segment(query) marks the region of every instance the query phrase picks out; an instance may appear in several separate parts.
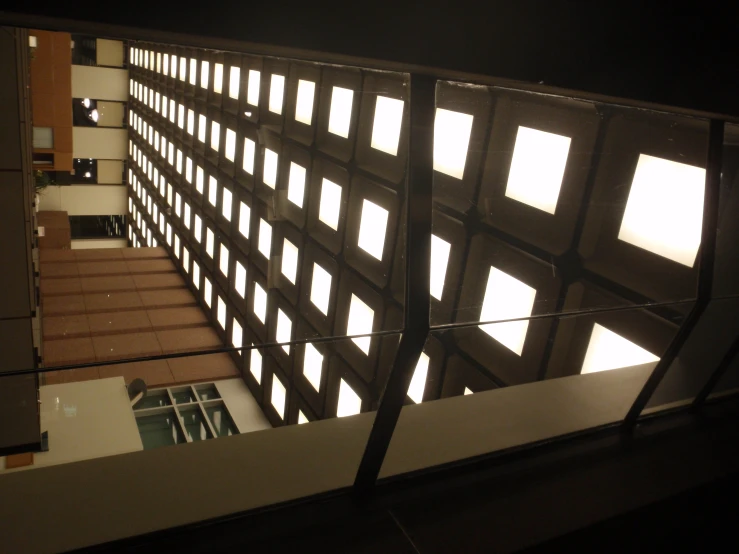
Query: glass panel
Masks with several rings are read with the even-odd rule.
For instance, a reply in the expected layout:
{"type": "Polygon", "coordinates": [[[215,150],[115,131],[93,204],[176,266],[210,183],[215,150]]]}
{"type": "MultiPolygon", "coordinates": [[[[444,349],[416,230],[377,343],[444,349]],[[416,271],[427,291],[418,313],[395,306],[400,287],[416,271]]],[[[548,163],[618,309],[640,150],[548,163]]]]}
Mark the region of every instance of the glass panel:
{"type": "Polygon", "coordinates": [[[200,411],[196,409],[189,409],[187,410],[180,410],[180,420],[185,428],[185,432],[192,441],[206,440],[214,437],[200,411]]]}
{"type": "Polygon", "coordinates": [[[192,392],[189,387],[182,390],[177,391],[173,390],[172,395],[176,404],[184,404],[194,402],[196,401],[195,397],[192,392]]]}
{"type": "Polygon", "coordinates": [[[171,402],[166,390],[157,390],[153,391],[149,391],[140,401],[135,404],[134,409],[139,410],[166,406],[170,406],[171,402]]]}
{"type": "Polygon", "coordinates": [[[215,385],[207,385],[209,386],[195,387],[200,400],[204,401],[216,399],[219,399],[220,397],[215,385]]]}
{"type": "MultiPolygon", "coordinates": [[[[705,174],[708,121],[506,89],[441,81],[437,83],[434,156],[431,321],[432,325],[512,319],[561,313],[584,312],[601,307],[623,307],[689,300],[695,296],[705,174]],[[602,291],[597,297],[582,292],[593,286],[602,291]]],[[[525,323],[486,328],[517,354],[525,323]]]]}
{"type": "Polygon", "coordinates": [[[230,436],[239,433],[229,414],[225,407],[222,405],[216,405],[205,408],[206,412],[215,432],[218,437],[230,436]]]}
{"type": "Polygon", "coordinates": [[[177,444],[186,442],[181,430],[177,423],[174,411],[165,414],[144,416],[136,419],[137,424],[143,445],[144,449],[148,449],[177,444]]]}

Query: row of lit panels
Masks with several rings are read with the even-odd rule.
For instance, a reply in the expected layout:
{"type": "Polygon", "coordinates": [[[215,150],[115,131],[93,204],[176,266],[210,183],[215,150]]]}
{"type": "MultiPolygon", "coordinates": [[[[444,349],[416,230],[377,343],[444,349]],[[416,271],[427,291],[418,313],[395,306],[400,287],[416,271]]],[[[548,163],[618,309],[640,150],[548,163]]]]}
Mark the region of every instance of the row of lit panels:
{"type": "MultiPolygon", "coordinates": [[[[488,362],[490,372],[506,382],[524,382],[536,379],[536,370],[532,375],[531,368],[537,369],[532,362],[541,352],[541,348],[547,340],[548,321],[533,321],[529,330],[529,322],[515,322],[482,326],[478,328],[489,337],[481,344],[477,337],[469,342],[468,350],[484,364],[488,362]],[[500,355],[500,348],[496,350],[489,341],[491,337],[522,359],[516,364],[511,364],[510,354],[507,359],[500,355]],[[530,331],[536,347],[523,352],[523,343],[530,331]],[[501,370],[506,370],[502,375],[501,370]]],[[[248,308],[255,313],[256,319],[263,323],[268,312],[274,312],[275,319],[272,333],[259,333],[259,341],[291,341],[292,322],[295,315],[286,304],[273,310],[266,310],[267,300],[266,286],[255,282],[254,288],[248,290],[255,298],[248,308]]],[[[374,311],[361,300],[361,295],[356,291],[347,297],[350,306],[346,322],[346,330],[340,330],[336,333],[356,334],[372,332],[373,328],[371,323],[374,311]]],[[[246,270],[239,265],[228,266],[228,261],[223,265],[222,260],[227,259],[228,250],[226,256],[219,259],[219,269],[225,278],[229,271],[234,271],[235,277],[231,286],[239,290],[240,296],[246,292],[246,270]]],[[[641,352],[646,360],[653,359],[654,355],[630,342],[622,336],[601,325],[603,333],[610,339],[633,345],[637,352],[641,352]]],[[[167,237],[167,243],[173,243],[178,258],[180,245],[176,231],[173,239],[169,223],[164,226],[160,223],[161,234],[167,237]]],[[[371,341],[365,340],[367,360],[371,360],[368,382],[372,377],[379,350],[372,352],[371,341]]],[[[647,342],[659,345],[651,350],[660,352],[664,345],[665,329],[649,330],[656,337],[647,342]]],[[[601,362],[590,362],[582,364],[582,371],[594,371],[603,362],[602,358],[590,356],[592,360],[601,359],[601,362]]],[[[321,290],[314,275],[310,288],[312,298],[314,290],[321,290]]],[[[209,279],[204,286],[208,295],[213,294],[209,279]]],[[[622,325],[627,334],[633,334],[634,330],[631,325],[622,325]]],[[[506,287],[505,282],[491,285],[492,289],[506,287]]],[[[183,250],[182,258],[189,262],[189,252],[183,250]]],[[[597,328],[594,323],[590,333],[595,337],[597,328]]],[[[200,273],[199,265],[194,271],[199,279],[200,273]]],[[[134,209],[134,217],[140,222],[140,214],[136,214],[134,209]]],[[[386,364],[392,360],[392,356],[384,358],[386,364]]],[[[215,254],[218,250],[214,244],[211,251],[215,254]]],[[[638,331],[644,330],[645,325],[638,325],[638,331]]],[[[674,331],[674,327],[667,329],[667,333],[674,331]]],[[[651,327],[660,326],[652,321],[651,327]]],[[[383,328],[374,326],[375,331],[383,328]]],[[[330,294],[330,288],[323,290],[330,294]]],[[[649,320],[651,317],[639,314],[649,320]]],[[[598,297],[595,292],[589,294],[598,297]]],[[[334,279],[330,276],[329,283],[334,279]]],[[[478,331],[477,327],[471,331],[478,331]]],[[[638,339],[645,340],[645,336],[638,339]]],[[[361,363],[355,367],[362,367],[361,363]]],[[[322,295],[316,294],[316,298],[322,295]]]]}
{"type": "MultiPolygon", "coordinates": [[[[583,211],[585,180],[592,172],[593,156],[600,120],[593,105],[581,102],[566,108],[573,113],[566,118],[553,116],[567,100],[557,99],[540,100],[529,95],[515,102],[498,99],[497,108],[504,113],[493,120],[505,124],[507,131],[491,130],[491,137],[474,128],[475,116],[438,108],[435,123],[435,168],[434,201],[449,208],[477,206],[485,222],[533,247],[549,265],[572,262],[573,257],[556,258],[574,245],[586,268],[658,302],[689,297],[693,294],[696,274],[693,270],[700,242],[705,171],[699,166],[673,161],[667,157],[703,164],[706,123],[699,120],[674,121],[675,117],[640,113],[636,120],[622,113],[608,121],[605,143],[609,144],[608,154],[601,157],[581,237],[573,237],[583,211]],[[530,120],[534,114],[549,126],[558,123],[563,130],[583,129],[587,137],[572,137],[510,123],[510,119],[530,120]],[[462,144],[457,172],[445,170],[452,166],[443,160],[462,144]],[[482,186],[476,186],[480,174],[508,174],[502,190],[500,180],[482,178],[482,186]],[[541,107],[541,103],[554,104],[549,113],[541,107]],[[490,153],[485,160],[481,154],[486,143],[490,153]],[[497,140],[492,136],[503,134],[509,138],[497,140]],[[461,116],[469,117],[463,126],[461,116]],[[466,192],[479,189],[479,195],[466,192]]],[[[300,185],[291,186],[294,168],[298,184],[302,175],[323,172],[320,161],[311,172],[311,155],[287,144],[283,147],[278,140],[258,149],[259,139],[241,136],[239,129],[222,128],[214,119],[208,132],[208,116],[192,113],[193,135],[196,118],[201,141],[223,151],[221,158],[234,165],[234,181],[262,192],[286,191],[285,213],[299,228],[307,221],[297,202],[306,196],[300,185]],[[248,182],[240,181],[240,176],[248,176],[248,182]]],[[[459,100],[455,85],[445,83],[437,96],[437,103],[486,105],[484,101],[459,100]]],[[[367,170],[387,175],[390,167],[376,162],[367,170]]],[[[465,95],[481,94],[480,88],[460,87],[465,95]]],[[[182,127],[188,127],[181,104],[182,127]]],[[[320,177],[309,181],[319,187],[320,177]]]]}

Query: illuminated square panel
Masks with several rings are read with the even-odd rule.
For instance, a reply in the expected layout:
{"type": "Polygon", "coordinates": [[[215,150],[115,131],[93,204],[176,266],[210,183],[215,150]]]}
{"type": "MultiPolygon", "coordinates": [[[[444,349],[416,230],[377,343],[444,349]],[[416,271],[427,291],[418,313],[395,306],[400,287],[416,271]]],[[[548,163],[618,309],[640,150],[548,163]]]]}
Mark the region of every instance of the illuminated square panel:
{"type": "Polygon", "coordinates": [[[181,197],[179,193],[175,193],[174,204],[175,209],[175,213],[177,217],[181,217],[181,197]]]}
{"type": "MultiPolygon", "coordinates": [[[[480,317],[480,321],[490,321],[526,318],[531,315],[536,294],[536,290],[511,276],[491,266],[480,317]]],[[[520,356],[522,352],[529,324],[529,320],[522,320],[481,325],[480,329],[507,348],[520,356]]]]}
{"type": "Polygon", "coordinates": [[[705,169],[643,154],[640,154],[618,236],[619,239],[686,266],[693,267],[700,244],[702,223],[705,180],[705,169]]]}
{"type": "Polygon", "coordinates": [[[217,298],[217,320],[221,328],[225,330],[226,326],[227,316],[227,312],[226,305],[223,299],[219,295],[217,298]]]}
{"type": "Polygon", "coordinates": [[[235,158],[236,136],[235,132],[231,129],[227,129],[226,132],[225,157],[229,160],[233,162],[235,158]]]}
{"type": "Polygon", "coordinates": [[[223,244],[220,245],[219,267],[220,271],[224,276],[228,277],[229,273],[229,251],[227,247],[223,244]]]}
{"type": "Polygon", "coordinates": [[[208,277],[204,277],[204,299],[208,307],[212,307],[212,285],[208,277]]]}
{"type": "Polygon", "coordinates": [[[368,200],[364,199],[363,203],[358,240],[358,246],[377,259],[381,261],[383,253],[388,216],[388,211],[368,200]]]}
{"type": "Polygon", "coordinates": [[[349,89],[333,86],[332,93],[329,116],[328,131],[341,137],[348,138],[350,128],[353,97],[354,92],[349,89]]]}
{"type": "Polygon", "coordinates": [[[253,303],[254,301],[253,309],[254,313],[261,322],[265,324],[266,320],[267,295],[263,288],[258,284],[260,283],[255,283],[254,294],[253,303]]]}
{"type": "Polygon", "coordinates": [[[324,178],[322,182],[319,210],[319,220],[324,223],[335,231],[337,231],[340,213],[342,188],[338,185],[329,180],[324,178]]]}
{"type": "Polygon", "coordinates": [[[210,69],[208,61],[201,61],[201,76],[200,83],[200,87],[207,90],[208,86],[209,74],[209,69],[210,69]]]}
{"type": "Polygon", "coordinates": [[[231,221],[232,205],[232,192],[224,187],[223,189],[222,198],[223,202],[222,209],[222,214],[225,219],[230,222],[231,221]]]}
{"type": "Polygon", "coordinates": [[[472,390],[467,387],[465,387],[464,391],[464,395],[470,395],[474,394],[472,390]]]}
{"type": "Polygon", "coordinates": [[[214,256],[214,233],[210,228],[206,227],[206,252],[212,259],[214,256]]]}
{"type": "Polygon", "coordinates": [[[283,102],[285,77],[281,75],[272,74],[270,83],[269,106],[269,111],[281,115],[283,102]]]}
{"type": "Polygon", "coordinates": [[[296,423],[300,424],[309,423],[309,421],[305,415],[301,410],[298,410],[298,422],[296,423]]]}
{"type": "Polygon", "coordinates": [[[429,365],[429,358],[425,353],[421,353],[420,357],[413,374],[407,393],[408,397],[415,403],[421,403],[423,399],[429,365]]]}
{"type": "Polygon", "coordinates": [[[250,215],[250,210],[249,206],[242,202],[240,203],[239,220],[239,231],[241,235],[248,239],[249,237],[250,215]]]}
{"type": "Polygon", "coordinates": [[[442,297],[450,252],[451,244],[432,234],[431,239],[431,257],[430,295],[440,301],[442,297]]]}
{"type": "Polygon", "coordinates": [[[182,57],[180,57],[179,78],[180,80],[184,82],[186,80],[187,62],[186,58],[182,57]]]}
{"type": "Polygon", "coordinates": [[[247,103],[253,106],[258,106],[259,101],[260,85],[260,81],[261,75],[259,71],[255,70],[250,70],[248,75],[247,96],[247,103]]]}
{"type": "Polygon", "coordinates": [[[234,287],[236,292],[243,298],[245,298],[246,292],[246,270],[244,266],[237,260],[235,263],[235,282],[234,287]]]}
{"type": "Polygon", "coordinates": [[[361,399],[347,383],[344,379],[340,379],[340,383],[337,410],[337,417],[344,417],[359,414],[361,410],[361,399]]]}
{"type": "Polygon", "coordinates": [[[200,244],[202,240],[202,221],[200,217],[196,214],[194,218],[194,224],[193,235],[195,239],[200,244]]]}
{"type": "Polygon", "coordinates": [[[207,119],[205,115],[201,114],[199,115],[198,134],[198,141],[205,143],[206,137],[207,119]]]}
{"type": "Polygon", "coordinates": [[[190,255],[189,250],[185,247],[183,247],[182,258],[183,269],[184,269],[186,273],[190,272],[189,264],[190,260],[190,255]]]}
{"type": "Polygon", "coordinates": [[[255,142],[248,138],[244,138],[244,150],[242,166],[243,164],[243,169],[247,174],[253,175],[254,169],[255,146],[255,142]]]}
{"type": "Polygon", "coordinates": [[[255,348],[250,351],[250,372],[254,377],[258,384],[261,384],[262,366],[262,356],[260,352],[255,348]]]}
{"type": "Polygon", "coordinates": [[[218,152],[220,144],[220,124],[215,121],[211,121],[211,148],[218,152]]]}
{"type": "MultiPolygon", "coordinates": [[[[276,342],[281,343],[289,343],[291,339],[292,326],[292,322],[288,316],[280,309],[278,309],[277,323],[276,328],[276,342]]],[[[282,348],[285,353],[289,354],[290,347],[289,344],[283,344],[282,348]]]]}
{"type": "Polygon", "coordinates": [[[209,179],[208,196],[208,200],[211,205],[215,207],[217,203],[218,187],[218,183],[216,178],[211,175],[209,179]]]}
{"type": "Polygon", "coordinates": [[[458,179],[463,179],[473,120],[473,115],[437,108],[434,127],[434,157],[433,166],[435,170],[458,179]]]}
{"type": "MultiPolygon", "coordinates": [[[[347,335],[360,335],[372,333],[374,316],[374,311],[354,294],[351,295],[347,326],[347,335]]],[[[351,339],[363,353],[368,354],[370,349],[371,337],[357,337],[351,339]]]]}
{"type": "Polygon", "coordinates": [[[177,66],[178,60],[176,55],[172,55],[171,58],[171,65],[170,69],[171,69],[170,75],[173,79],[177,77],[177,66]]]}
{"type": "Polygon", "coordinates": [[[518,128],[505,195],[509,198],[521,202],[554,215],[570,148],[571,138],[522,126],[518,128]]]}
{"type": "Polygon", "coordinates": [[[604,371],[632,366],[652,362],[657,362],[659,358],[646,350],[595,322],[581,372],[583,374],[604,371]]]}
{"type": "Polygon", "coordinates": [[[185,125],[185,109],[184,105],[180,104],[178,106],[178,111],[177,124],[180,129],[183,129],[185,125]]]}
{"type": "Polygon", "coordinates": [[[239,99],[240,75],[240,67],[232,66],[229,72],[229,97],[233,99],[239,99]]]}
{"type": "Polygon", "coordinates": [[[371,147],[396,157],[402,123],[404,103],[402,100],[395,99],[382,96],[377,96],[376,103],[371,142],[371,147]]]}
{"type": "Polygon", "coordinates": [[[287,239],[284,239],[282,257],[281,272],[292,284],[296,284],[298,260],[298,248],[291,242],[287,239]]]}
{"type": "Polygon", "coordinates": [[[213,90],[218,94],[222,94],[223,80],[223,64],[216,63],[214,67],[214,79],[213,90]]]}
{"type": "Polygon", "coordinates": [[[276,374],[273,374],[271,398],[270,401],[273,407],[281,419],[284,419],[286,406],[286,389],[276,374]]]}
{"type": "Polygon", "coordinates": [[[198,193],[203,194],[204,190],[204,171],[202,167],[198,166],[196,169],[196,189],[198,193]]]}
{"type": "Polygon", "coordinates": [[[270,149],[266,148],[265,151],[263,171],[263,182],[269,187],[274,189],[276,186],[278,159],[278,154],[270,149]]]}
{"type": "Polygon", "coordinates": [[[308,343],[305,346],[303,370],[303,374],[316,391],[319,392],[320,388],[322,374],[323,360],[323,356],[312,344],[308,343]]]}
{"type": "Polygon", "coordinates": [[[193,260],[192,282],[196,289],[200,289],[200,269],[199,265],[196,260],[193,260]]]}
{"type": "Polygon", "coordinates": [[[271,252],[272,228],[264,219],[260,219],[259,224],[258,249],[269,261],[271,252]]]}
{"type": "Polygon", "coordinates": [[[289,177],[288,190],[287,196],[288,200],[302,209],[303,204],[305,187],[306,173],[306,169],[298,164],[291,162],[289,177]]]}
{"type": "Polygon", "coordinates": [[[162,117],[166,119],[168,116],[168,100],[167,96],[163,95],[162,98],[162,109],[161,113],[162,117]]]}
{"type": "Polygon", "coordinates": [[[296,104],[295,120],[307,125],[311,125],[314,106],[315,83],[313,82],[300,79],[298,83],[297,99],[296,104]]]}
{"type": "Polygon", "coordinates": [[[310,300],[324,315],[328,315],[328,310],[331,290],[332,278],[331,274],[318,264],[314,262],[311,286],[310,300]]]}
{"type": "Polygon", "coordinates": [[[193,109],[188,109],[187,116],[187,130],[188,134],[193,135],[194,133],[195,118],[195,114],[193,109]]]}
{"type": "Polygon", "coordinates": [[[190,219],[191,221],[191,209],[189,203],[185,201],[183,204],[184,204],[184,216],[183,218],[185,227],[189,230],[191,226],[190,219]]]}
{"type": "MultiPolygon", "coordinates": [[[[232,330],[231,337],[232,345],[238,348],[243,346],[243,328],[236,319],[233,319],[232,324],[232,330]]],[[[238,353],[241,354],[241,352],[238,353]]]]}
{"type": "Polygon", "coordinates": [[[189,81],[188,81],[190,85],[196,85],[197,65],[197,60],[193,58],[190,58],[189,63],[189,81]]]}
{"type": "Polygon", "coordinates": [[[176,103],[174,99],[170,99],[169,106],[169,116],[170,122],[174,124],[176,120],[176,103]]]}
{"type": "Polygon", "coordinates": [[[186,180],[188,183],[192,183],[192,177],[193,163],[191,158],[187,157],[185,161],[185,176],[186,180]]]}

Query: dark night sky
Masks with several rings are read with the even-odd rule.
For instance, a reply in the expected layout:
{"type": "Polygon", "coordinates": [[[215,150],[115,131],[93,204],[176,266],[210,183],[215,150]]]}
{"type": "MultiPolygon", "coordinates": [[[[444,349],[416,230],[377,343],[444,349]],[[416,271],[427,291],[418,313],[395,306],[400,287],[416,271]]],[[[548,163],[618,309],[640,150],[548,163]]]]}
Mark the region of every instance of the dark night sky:
{"type": "Polygon", "coordinates": [[[553,85],[680,106],[739,114],[739,72],[737,68],[738,18],[705,1],[683,14],[664,10],[667,4],[654,2],[512,1],[360,2],[265,1],[236,1],[199,2],[185,7],[184,2],[135,0],[112,3],[113,8],[101,12],[102,2],[77,1],[69,3],[26,3],[4,8],[41,14],[265,43],[427,65],[553,85]]]}

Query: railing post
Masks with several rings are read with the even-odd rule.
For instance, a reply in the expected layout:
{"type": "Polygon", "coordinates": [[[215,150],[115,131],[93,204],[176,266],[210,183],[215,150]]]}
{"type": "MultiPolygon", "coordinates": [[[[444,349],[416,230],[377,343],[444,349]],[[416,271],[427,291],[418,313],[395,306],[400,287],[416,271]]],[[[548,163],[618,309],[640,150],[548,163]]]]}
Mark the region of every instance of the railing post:
{"type": "Polygon", "coordinates": [[[404,329],[397,352],[354,483],[355,492],[365,494],[372,489],[378,476],[406,396],[412,375],[425,343],[429,331],[430,275],[433,156],[433,139],[436,78],[412,74],[410,80],[410,128],[409,155],[406,203],[406,256],[404,329]]]}

